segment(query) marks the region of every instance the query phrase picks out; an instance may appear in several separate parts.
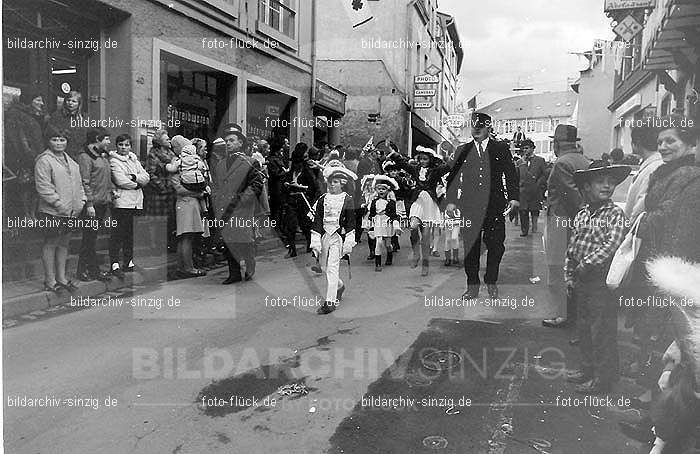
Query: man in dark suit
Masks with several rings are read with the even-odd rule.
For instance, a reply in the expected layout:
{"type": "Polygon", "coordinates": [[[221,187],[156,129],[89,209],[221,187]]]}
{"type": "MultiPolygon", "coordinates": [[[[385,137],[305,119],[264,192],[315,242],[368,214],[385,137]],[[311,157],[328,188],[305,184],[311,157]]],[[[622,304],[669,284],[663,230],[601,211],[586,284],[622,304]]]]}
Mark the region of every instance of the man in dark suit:
{"type": "Polygon", "coordinates": [[[518,126],[516,131],[513,136],[513,142],[516,149],[520,150],[523,145],[523,143],[526,139],[525,133],[522,130],[520,126],[518,126]]]}
{"type": "Polygon", "coordinates": [[[488,115],[481,113],[473,113],[471,120],[471,132],[474,140],[458,147],[453,168],[448,177],[447,210],[460,209],[463,226],[463,241],[465,252],[464,266],[467,279],[467,289],[463,296],[470,299],[478,296],[480,285],[479,275],[481,246],[482,238],[488,250],[486,272],[484,278],[490,298],[498,298],[497,284],[500,263],[505,250],[505,215],[519,206],[519,188],[518,175],[508,145],[490,137],[492,121],[488,115]],[[503,183],[504,175],[507,189],[507,198],[503,183]]]}
{"type": "Polygon", "coordinates": [[[546,163],[544,159],[534,154],[535,146],[534,141],[527,139],[521,143],[523,157],[517,164],[520,180],[520,201],[519,213],[522,237],[529,236],[530,218],[532,219],[532,233],[536,233],[539,214],[542,206],[543,196],[543,189],[546,185],[547,172],[546,169],[546,163]]]}

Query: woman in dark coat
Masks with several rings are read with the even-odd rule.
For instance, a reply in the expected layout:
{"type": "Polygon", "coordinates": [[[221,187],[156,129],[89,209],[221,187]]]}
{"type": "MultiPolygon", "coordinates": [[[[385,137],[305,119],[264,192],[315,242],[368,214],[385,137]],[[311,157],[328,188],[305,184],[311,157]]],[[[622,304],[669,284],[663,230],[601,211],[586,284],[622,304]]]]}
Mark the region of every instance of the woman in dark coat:
{"type": "Polygon", "coordinates": [[[166,130],[158,130],[152,140],[152,146],[148,153],[144,167],[150,177],[150,181],[144,189],[144,209],[146,215],[166,219],[166,236],[169,248],[175,248],[175,235],[176,225],[175,208],[176,194],[169,173],[165,167],[175,156],[171,149],[170,139],[166,130]]]}
{"type": "MultiPolygon", "coordinates": [[[[18,102],[11,104],[6,113],[4,126],[5,138],[5,152],[3,165],[16,176],[5,187],[5,194],[19,194],[19,201],[13,214],[34,218],[37,198],[34,186],[34,168],[35,160],[45,149],[43,135],[47,120],[44,99],[40,94],[23,91],[18,102]]],[[[14,197],[11,197],[4,206],[12,205],[14,197]]]]}
{"type": "MultiPolygon", "coordinates": [[[[645,202],[646,212],[642,214],[638,234],[641,239],[641,245],[632,270],[632,280],[626,298],[635,298],[635,302],[654,298],[658,301],[662,301],[663,296],[650,282],[645,264],[659,257],[675,257],[689,262],[700,263],[700,243],[698,239],[698,224],[700,217],[700,167],[696,165],[694,153],[699,131],[691,127],[686,128],[679,125],[693,124],[686,119],[674,116],[662,119],[663,124],[675,124],[679,127],[660,129],[658,136],[658,149],[664,163],[651,175],[645,202]]],[[[676,308],[660,307],[635,307],[633,316],[635,333],[640,339],[640,352],[638,362],[649,364],[652,349],[663,350],[674,339],[680,339],[679,327],[671,317],[676,308]]],[[[649,382],[643,384],[651,389],[656,390],[656,378],[648,373],[649,382]]]]}
{"type": "Polygon", "coordinates": [[[283,179],[284,203],[284,229],[288,252],[285,258],[297,257],[295,241],[296,231],[300,227],[306,240],[307,252],[310,252],[311,228],[311,221],[308,216],[309,210],[308,203],[311,207],[321,192],[317,179],[309,163],[308,145],[299,142],[293,151],[290,169],[283,179]]]}
{"type": "Polygon", "coordinates": [[[282,155],[283,143],[281,140],[273,140],[270,144],[270,153],[267,158],[268,178],[271,218],[275,222],[275,226],[278,230],[282,225],[281,216],[282,204],[283,200],[282,189],[283,179],[288,170],[284,163],[284,159],[282,155]]]}

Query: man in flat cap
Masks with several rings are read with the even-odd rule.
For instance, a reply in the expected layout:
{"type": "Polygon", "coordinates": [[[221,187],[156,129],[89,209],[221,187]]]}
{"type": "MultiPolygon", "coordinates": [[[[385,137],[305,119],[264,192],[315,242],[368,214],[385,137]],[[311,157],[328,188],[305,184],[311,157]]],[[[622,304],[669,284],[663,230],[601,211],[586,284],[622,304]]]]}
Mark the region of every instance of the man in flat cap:
{"type": "Polygon", "coordinates": [[[577,136],[577,127],[561,124],[556,127],[554,136],[550,136],[553,140],[553,146],[554,152],[557,157],[548,180],[548,207],[545,240],[545,246],[548,268],[548,286],[553,301],[556,305],[554,317],[542,321],[543,325],[549,327],[564,327],[573,321],[575,308],[574,302],[567,293],[564,284],[564,275],[563,268],[566,251],[571,232],[572,222],[584,202],[574,179],[574,174],[580,170],[588,169],[589,161],[578,149],[577,142],[581,140],[577,136]]]}
{"type": "Polygon", "coordinates": [[[254,222],[259,211],[260,195],[263,189],[264,181],[261,173],[255,169],[255,163],[245,153],[247,139],[239,125],[229,124],[224,127],[222,135],[226,145],[226,156],[218,162],[212,172],[213,186],[212,200],[218,222],[223,225],[221,233],[227,249],[226,253],[230,276],[222,283],[226,285],[241,282],[241,261],[245,261],[245,280],[251,280],[255,271],[254,222]]]}
{"type": "Polygon", "coordinates": [[[467,289],[463,296],[470,299],[478,297],[480,286],[479,270],[482,237],[488,251],[485,278],[490,298],[498,298],[497,284],[501,259],[505,251],[505,215],[507,211],[517,210],[519,205],[519,178],[508,145],[489,136],[492,130],[492,118],[484,113],[474,113],[471,118],[471,131],[473,140],[459,147],[455,154],[455,163],[448,177],[447,202],[447,211],[459,209],[464,227],[462,233],[465,256],[464,266],[467,279],[467,289]],[[505,176],[506,188],[502,185],[505,176]]]}

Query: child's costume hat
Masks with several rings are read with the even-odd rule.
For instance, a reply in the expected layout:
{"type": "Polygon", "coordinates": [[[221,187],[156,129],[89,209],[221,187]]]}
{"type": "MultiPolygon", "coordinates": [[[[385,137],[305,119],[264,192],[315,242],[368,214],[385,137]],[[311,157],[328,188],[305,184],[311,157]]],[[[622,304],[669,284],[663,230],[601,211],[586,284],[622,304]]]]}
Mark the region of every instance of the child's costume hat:
{"type": "Polygon", "coordinates": [[[388,176],[384,175],[377,175],[374,179],[373,186],[376,187],[379,185],[385,185],[394,190],[398,190],[399,186],[397,182],[392,178],[388,176]]]}
{"type": "Polygon", "coordinates": [[[601,175],[609,175],[613,177],[617,186],[628,177],[627,176],[631,173],[631,169],[629,166],[619,165],[609,165],[606,161],[600,160],[596,160],[590,164],[588,169],[584,170],[579,170],[575,172],[574,177],[575,182],[579,189],[582,189],[585,182],[589,181],[594,177],[601,175]]]}
{"type": "Polygon", "coordinates": [[[425,147],[419,145],[419,146],[416,147],[416,155],[421,153],[426,154],[433,158],[440,159],[440,157],[435,150],[425,147]]]}
{"type": "Polygon", "coordinates": [[[340,178],[344,180],[351,180],[355,181],[357,179],[357,175],[350,170],[344,167],[326,167],[323,172],[323,175],[326,180],[329,181],[333,178],[340,178]]]}

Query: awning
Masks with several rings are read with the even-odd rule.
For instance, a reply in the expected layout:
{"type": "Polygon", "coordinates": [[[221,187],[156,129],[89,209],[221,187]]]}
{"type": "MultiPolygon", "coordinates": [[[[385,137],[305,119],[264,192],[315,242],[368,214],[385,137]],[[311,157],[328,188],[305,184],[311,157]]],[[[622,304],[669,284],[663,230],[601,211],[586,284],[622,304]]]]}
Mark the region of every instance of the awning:
{"type": "Polygon", "coordinates": [[[663,18],[653,34],[649,44],[646,48],[643,69],[652,71],[657,70],[671,70],[682,69],[691,70],[700,56],[700,4],[693,0],[691,4],[690,0],[670,0],[666,6],[663,18]]]}
{"type": "MultiPolygon", "coordinates": [[[[412,116],[411,123],[413,129],[419,132],[428,140],[436,145],[446,139],[442,137],[440,133],[427,124],[426,125],[426,121],[413,112],[411,115],[412,116]]],[[[415,145],[415,139],[414,141],[414,147],[415,145]]]]}
{"type": "Polygon", "coordinates": [[[339,116],[343,116],[345,113],[345,107],[347,96],[345,93],[319,80],[316,80],[316,91],[314,105],[321,107],[339,116]]]}

